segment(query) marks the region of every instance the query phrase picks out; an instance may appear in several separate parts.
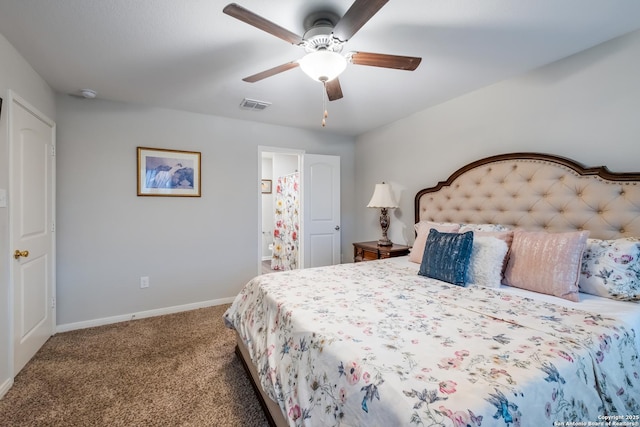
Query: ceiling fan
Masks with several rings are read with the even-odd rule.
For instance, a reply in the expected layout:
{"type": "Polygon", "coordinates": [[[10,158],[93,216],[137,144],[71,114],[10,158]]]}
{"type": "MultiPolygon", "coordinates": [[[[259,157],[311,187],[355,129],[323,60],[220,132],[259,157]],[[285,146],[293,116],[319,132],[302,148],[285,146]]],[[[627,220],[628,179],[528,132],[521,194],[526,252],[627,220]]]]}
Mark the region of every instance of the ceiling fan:
{"type": "Polygon", "coordinates": [[[344,44],[389,1],[387,0],[356,0],[341,18],[334,13],[322,12],[312,14],[305,21],[305,32],[302,37],[234,3],[230,4],[223,8],[224,13],[290,43],[304,48],[308,54],[301,59],[286,63],[244,78],[244,81],[253,83],[299,66],[310,77],[323,83],[328,97],[330,101],[341,99],[343,95],[338,76],[346,67],[348,61],[354,64],[412,71],[416,69],[422,58],[363,52],[350,52],[345,55],[341,54],[344,44]]]}

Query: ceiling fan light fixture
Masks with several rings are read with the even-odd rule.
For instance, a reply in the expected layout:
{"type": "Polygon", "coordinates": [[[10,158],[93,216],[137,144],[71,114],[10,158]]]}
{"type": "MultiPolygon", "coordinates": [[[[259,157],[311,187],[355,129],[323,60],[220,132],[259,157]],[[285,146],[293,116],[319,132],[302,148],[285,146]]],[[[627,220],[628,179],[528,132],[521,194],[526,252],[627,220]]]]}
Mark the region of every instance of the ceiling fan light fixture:
{"type": "Polygon", "coordinates": [[[315,81],[325,82],[333,80],[337,77],[346,69],[347,63],[347,59],[339,53],[325,50],[320,50],[308,54],[298,61],[303,72],[315,81]]]}

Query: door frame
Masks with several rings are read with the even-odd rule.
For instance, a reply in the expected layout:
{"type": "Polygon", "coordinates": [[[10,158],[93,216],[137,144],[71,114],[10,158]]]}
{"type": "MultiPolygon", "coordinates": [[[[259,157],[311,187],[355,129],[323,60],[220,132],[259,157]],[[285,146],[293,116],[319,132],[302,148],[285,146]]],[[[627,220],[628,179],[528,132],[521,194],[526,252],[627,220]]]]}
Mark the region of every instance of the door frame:
{"type": "MultiPolygon", "coordinates": [[[[280,147],[264,146],[258,145],[258,184],[259,184],[262,177],[262,161],[263,153],[272,153],[292,155],[298,155],[298,169],[301,175],[303,174],[302,167],[302,159],[305,154],[305,150],[286,148],[280,147]]],[[[256,256],[257,262],[257,274],[260,275],[262,271],[262,194],[260,185],[256,186],[258,205],[258,225],[257,242],[256,246],[257,250],[256,256]]],[[[300,220],[300,224],[301,230],[299,234],[300,238],[299,243],[299,259],[302,260],[304,255],[304,239],[302,238],[304,225],[303,208],[301,203],[300,220]]]]}
{"type": "MultiPolygon", "coordinates": [[[[27,101],[12,90],[8,90],[8,100],[7,104],[8,113],[7,126],[8,148],[8,158],[12,159],[14,147],[12,139],[13,132],[14,102],[18,103],[52,128],[53,159],[51,169],[52,188],[50,201],[51,205],[52,227],[56,225],[56,163],[55,158],[56,136],[56,123],[50,119],[27,101]]],[[[9,335],[8,356],[9,372],[12,383],[15,376],[15,348],[14,344],[15,332],[15,318],[14,301],[15,293],[14,274],[15,264],[11,258],[14,245],[13,224],[14,220],[11,202],[11,192],[14,182],[14,164],[9,160],[8,194],[9,204],[8,218],[9,234],[9,288],[9,335]]],[[[51,311],[52,326],[51,335],[55,334],[56,324],[56,310],[55,306],[56,286],[56,234],[55,229],[51,234],[51,256],[50,285],[49,294],[54,302],[51,311]]]]}

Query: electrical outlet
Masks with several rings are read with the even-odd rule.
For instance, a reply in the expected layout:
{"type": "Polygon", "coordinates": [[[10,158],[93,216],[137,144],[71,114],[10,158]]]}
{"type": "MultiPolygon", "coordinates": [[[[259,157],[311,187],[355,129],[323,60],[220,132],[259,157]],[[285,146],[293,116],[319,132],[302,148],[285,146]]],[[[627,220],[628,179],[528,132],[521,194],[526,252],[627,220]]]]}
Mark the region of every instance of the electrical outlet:
{"type": "Polygon", "coordinates": [[[144,276],[140,277],[140,288],[148,288],[150,284],[148,276],[144,276]]]}

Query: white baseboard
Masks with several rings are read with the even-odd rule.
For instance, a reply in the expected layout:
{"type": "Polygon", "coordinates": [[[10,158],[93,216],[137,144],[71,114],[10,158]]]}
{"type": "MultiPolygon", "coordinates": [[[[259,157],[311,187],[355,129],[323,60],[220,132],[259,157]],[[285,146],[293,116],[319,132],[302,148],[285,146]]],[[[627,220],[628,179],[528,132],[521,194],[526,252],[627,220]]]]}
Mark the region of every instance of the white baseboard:
{"type": "Polygon", "coordinates": [[[0,399],[2,399],[12,386],[14,381],[13,382],[13,378],[8,378],[0,386],[0,399]]]}
{"type": "Polygon", "coordinates": [[[110,324],[126,321],[175,313],[197,309],[225,304],[232,303],[235,297],[225,298],[169,307],[128,314],[121,315],[72,323],[62,324],[56,326],[56,333],[58,333],[110,324]]]}

